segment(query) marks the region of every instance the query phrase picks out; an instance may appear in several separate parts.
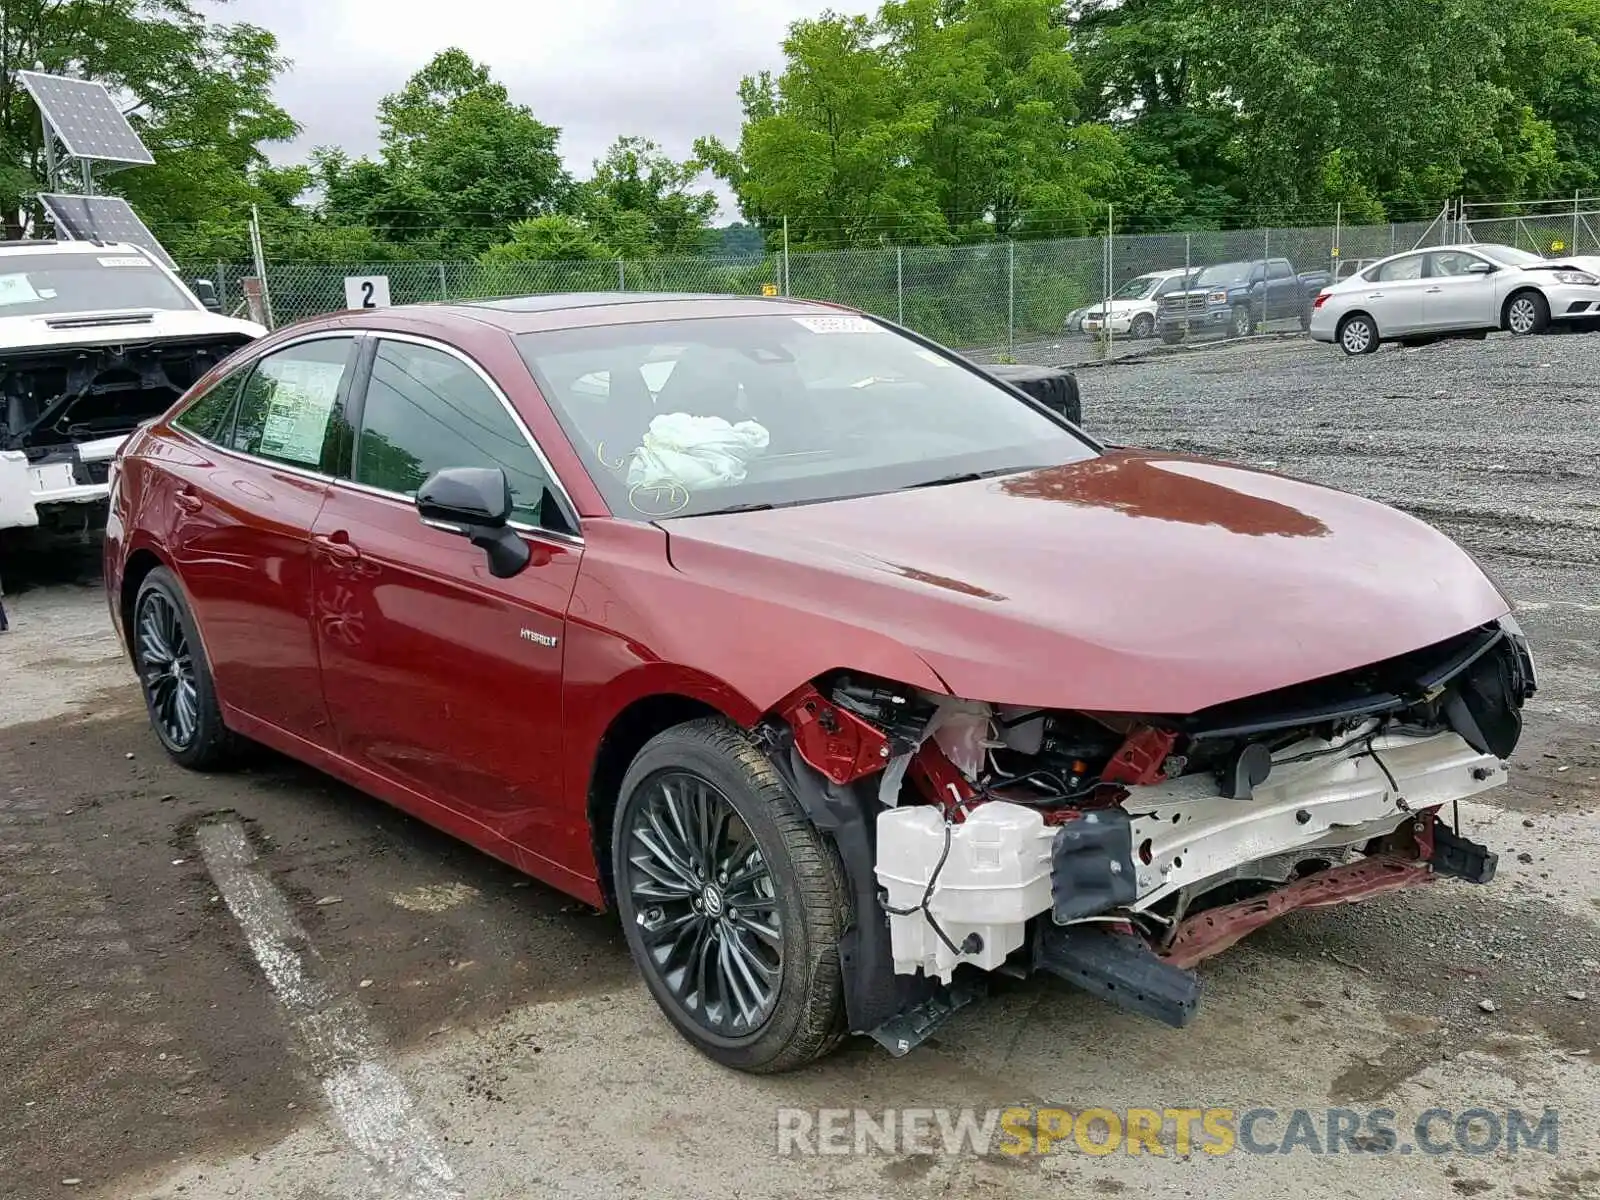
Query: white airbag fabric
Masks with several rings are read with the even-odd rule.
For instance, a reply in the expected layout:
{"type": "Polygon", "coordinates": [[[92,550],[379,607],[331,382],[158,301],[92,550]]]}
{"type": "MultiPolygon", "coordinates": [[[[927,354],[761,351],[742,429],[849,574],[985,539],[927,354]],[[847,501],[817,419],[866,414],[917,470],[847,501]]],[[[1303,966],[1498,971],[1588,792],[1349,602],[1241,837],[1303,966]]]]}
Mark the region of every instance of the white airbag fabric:
{"type": "Polygon", "coordinates": [[[699,417],[679,412],[654,417],[641,445],[633,452],[627,476],[629,486],[647,488],[669,488],[675,486],[689,491],[737,483],[745,478],[748,461],[770,443],[769,430],[752,420],[732,424],[720,417],[699,417]]]}

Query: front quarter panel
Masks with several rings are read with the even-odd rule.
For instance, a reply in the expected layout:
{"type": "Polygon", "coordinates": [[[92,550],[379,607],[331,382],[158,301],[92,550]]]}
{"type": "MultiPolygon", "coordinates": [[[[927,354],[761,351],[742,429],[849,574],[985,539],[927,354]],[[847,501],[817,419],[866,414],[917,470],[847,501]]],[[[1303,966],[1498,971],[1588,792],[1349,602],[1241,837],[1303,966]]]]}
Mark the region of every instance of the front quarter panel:
{"type": "Polygon", "coordinates": [[[737,594],[678,573],[670,563],[667,533],[654,525],[599,518],[585,523],[585,555],[568,613],[563,691],[567,742],[567,790],[569,804],[583,804],[598,748],[611,722],[633,702],[657,694],[683,696],[706,704],[748,727],[802,683],[832,669],[847,668],[934,691],[946,691],[945,684],[918,654],[893,640],[831,615],[805,611],[803,598],[793,606],[737,594]]]}

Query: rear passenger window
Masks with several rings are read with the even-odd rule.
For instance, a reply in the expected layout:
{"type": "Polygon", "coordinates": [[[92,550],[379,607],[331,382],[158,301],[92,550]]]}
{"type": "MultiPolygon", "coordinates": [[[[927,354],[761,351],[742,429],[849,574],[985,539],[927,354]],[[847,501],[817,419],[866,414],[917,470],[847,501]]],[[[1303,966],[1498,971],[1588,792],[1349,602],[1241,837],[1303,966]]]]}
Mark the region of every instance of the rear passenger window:
{"type": "Polygon", "coordinates": [[[246,382],[229,442],[233,450],[309,469],[320,469],[329,435],[336,425],[335,412],[353,341],[345,336],[312,341],[293,346],[261,359],[246,382]]]}
{"type": "Polygon", "coordinates": [[[411,497],[434,472],[453,467],[502,467],[509,480],[514,501],[513,520],[540,526],[541,509],[549,479],[539,458],[495,391],[465,361],[437,349],[385,339],[379,343],[363,407],[353,475],[355,482],[411,497]]]}
{"type": "Polygon", "coordinates": [[[1375,277],[1376,281],[1387,282],[1422,279],[1423,255],[1419,254],[1395,260],[1386,264],[1377,270],[1375,277]]]}
{"type": "Polygon", "coordinates": [[[217,383],[173,419],[175,425],[204,439],[215,441],[227,418],[246,378],[247,371],[238,371],[217,383]]]}

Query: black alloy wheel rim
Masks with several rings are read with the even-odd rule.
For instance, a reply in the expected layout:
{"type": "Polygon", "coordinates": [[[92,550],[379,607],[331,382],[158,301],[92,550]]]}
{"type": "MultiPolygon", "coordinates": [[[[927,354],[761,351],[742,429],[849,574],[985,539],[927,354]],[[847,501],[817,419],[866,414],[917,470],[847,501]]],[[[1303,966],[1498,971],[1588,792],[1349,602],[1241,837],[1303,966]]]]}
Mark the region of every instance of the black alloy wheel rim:
{"type": "Polygon", "coordinates": [[[776,1006],[783,965],[783,931],[772,876],[757,841],[724,795],[710,782],[692,773],[673,771],[647,779],[628,806],[624,842],[624,887],[647,966],[683,1016],[720,1042],[739,1043],[757,1036],[776,1006]]]}
{"type": "Polygon", "coordinates": [[[199,706],[194,662],[180,616],[174,603],[158,590],[146,594],[140,603],[137,622],[137,637],[139,672],[155,727],[165,742],[174,749],[183,750],[192,744],[198,728],[199,706]]]}

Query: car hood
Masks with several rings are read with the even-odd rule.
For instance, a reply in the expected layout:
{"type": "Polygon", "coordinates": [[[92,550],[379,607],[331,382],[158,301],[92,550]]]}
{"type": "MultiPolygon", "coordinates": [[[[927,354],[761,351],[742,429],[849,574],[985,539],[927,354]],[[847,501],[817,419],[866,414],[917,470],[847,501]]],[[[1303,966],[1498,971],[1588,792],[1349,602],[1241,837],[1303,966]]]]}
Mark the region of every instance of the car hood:
{"type": "Polygon", "coordinates": [[[130,345],[166,339],[190,339],[211,336],[243,336],[252,340],[265,335],[266,329],[261,325],[200,310],[119,309],[96,312],[26,316],[0,317],[0,353],[16,350],[108,345],[130,345]]]}
{"type": "MultiPolygon", "coordinates": [[[[818,504],[666,521],[673,567],[721,590],[761,599],[751,613],[799,609],[831,616],[896,640],[919,655],[956,695],[998,703],[1122,712],[1180,714],[1337,673],[1427,646],[1504,615],[1509,606],[1464,550],[1422,522],[1374,502],[1270,473],[1177,455],[1119,451],[1081,462],[998,478],[818,504]]],[[[783,629],[771,629],[774,653],[782,653],[783,629]]]]}

